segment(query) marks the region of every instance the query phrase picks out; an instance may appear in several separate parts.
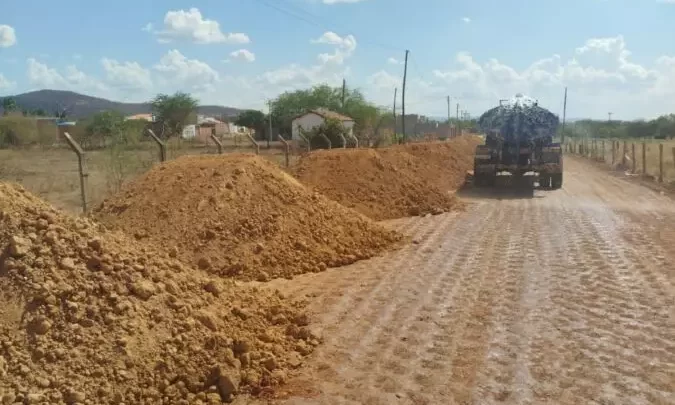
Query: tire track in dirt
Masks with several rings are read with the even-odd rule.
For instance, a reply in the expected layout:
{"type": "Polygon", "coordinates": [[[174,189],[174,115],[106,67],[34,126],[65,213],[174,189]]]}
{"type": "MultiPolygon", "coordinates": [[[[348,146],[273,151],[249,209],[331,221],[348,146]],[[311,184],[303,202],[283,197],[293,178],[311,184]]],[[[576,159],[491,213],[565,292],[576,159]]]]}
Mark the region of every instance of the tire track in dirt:
{"type": "Polygon", "coordinates": [[[492,332],[488,356],[477,387],[476,397],[486,404],[512,401],[519,404],[530,403],[529,382],[531,378],[529,371],[531,341],[538,331],[541,320],[545,315],[545,298],[548,286],[547,273],[547,256],[549,249],[542,251],[538,229],[536,224],[540,223],[541,207],[528,203],[514,203],[510,209],[514,211],[513,219],[504,225],[506,234],[511,236],[508,242],[508,266],[501,271],[504,283],[500,283],[504,292],[495,304],[495,317],[498,321],[492,332]],[[518,386],[519,390],[513,391],[513,386],[518,386]],[[526,235],[523,239],[519,235],[526,235]]]}
{"type": "Polygon", "coordinates": [[[410,233],[418,242],[389,255],[320,274],[303,276],[286,284],[293,295],[308,296],[326,339],[295,384],[310,384],[317,388],[316,396],[289,398],[288,404],[584,404],[588,403],[675,404],[675,321],[672,270],[675,257],[666,225],[675,223],[675,205],[655,194],[610,178],[600,171],[570,158],[566,163],[566,183],[562,190],[539,193],[532,199],[478,198],[465,213],[396,221],[388,224],[410,233]]]}
{"type": "Polygon", "coordinates": [[[559,393],[565,394],[560,403],[582,403],[590,401],[607,401],[612,404],[620,399],[629,403],[643,403],[640,393],[652,391],[658,399],[674,363],[671,356],[661,357],[659,368],[666,374],[657,373],[655,377],[660,387],[653,391],[644,385],[645,381],[634,377],[640,375],[650,379],[651,372],[640,358],[635,346],[637,341],[664,349],[663,342],[652,337],[645,341],[640,334],[672,334],[674,326],[659,321],[657,325],[653,325],[654,315],[658,313],[646,297],[657,298],[654,294],[643,294],[645,287],[635,276],[636,272],[631,263],[616,253],[632,247],[626,246],[615,246],[616,238],[608,239],[606,223],[596,221],[597,211],[592,218],[577,210],[563,209],[564,235],[570,241],[570,265],[566,270],[578,277],[565,276],[565,283],[558,283],[561,293],[555,302],[562,311],[553,320],[553,325],[560,333],[565,353],[560,361],[562,374],[560,390],[545,391],[540,399],[549,401],[559,393]]]}
{"type": "MultiPolygon", "coordinates": [[[[405,273],[402,285],[405,289],[405,293],[393,290],[398,300],[391,302],[391,290],[387,290],[387,295],[382,297],[382,302],[387,304],[366,319],[369,328],[355,331],[350,326],[352,340],[347,340],[346,346],[352,348],[350,359],[356,372],[352,380],[361,387],[369,386],[370,380],[360,377],[359,372],[366,376],[379,366],[378,360],[385,360],[390,356],[382,356],[382,352],[394,345],[402,335],[407,341],[404,345],[419,345],[418,337],[423,335],[414,331],[411,336],[405,338],[406,322],[400,322],[430,308],[423,292],[427,292],[427,298],[432,287],[438,279],[448,278],[452,266],[446,266],[442,269],[435,265],[450,249],[464,251],[479,240],[455,237],[445,239],[431,256],[420,256],[407,263],[411,271],[405,273]],[[372,346],[373,350],[365,350],[372,346]]],[[[479,223],[471,221],[461,223],[455,235],[466,235],[469,230],[480,226],[487,218],[476,217],[479,223]]],[[[450,221],[432,224],[437,230],[434,234],[447,235],[446,229],[450,221]]],[[[435,245],[438,241],[433,238],[420,245],[421,251],[425,251],[429,245],[435,245]]],[[[408,389],[418,389],[419,379],[415,380],[403,379],[413,385],[408,389]]],[[[401,364],[388,361],[386,365],[396,370],[401,368],[401,364]]],[[[394,360],[397,354],[406,357],[406,349],[395,352],[394,360]]],[[[460,260],[467,260],[469,255],[461,255],[460,260]]],[[[382,379],[379,384],[386,385],[386,380],[382,379]]],[[[399,389],[403,390],[406,386],[399,384],[399,389]]]]}

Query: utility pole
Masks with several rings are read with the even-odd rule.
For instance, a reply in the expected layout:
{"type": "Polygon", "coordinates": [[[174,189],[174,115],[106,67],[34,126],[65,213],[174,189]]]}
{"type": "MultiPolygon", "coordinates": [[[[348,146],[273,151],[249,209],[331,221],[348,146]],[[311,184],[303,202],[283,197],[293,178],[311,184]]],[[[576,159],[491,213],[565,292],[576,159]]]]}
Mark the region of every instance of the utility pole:
{"type": "Polygon", "coordinates": [[[447,100],[448,114],[448,125],[450,125],[451,114],[450,109],[450,96],[447,96],[447,100]]]}
{"type": "Polygon", "coordinates": [[[458,135],[461,135],[461,124],[459,112],[459,110],[460,106],[458,102],[456,105],[456,117],[457,123],[458,135]]]}
{"type": "Polygon", "coordinates": [[[270,143],[272,139],[272,101],[268,99],[269,115],[269,133],[267,139],[267,148],[270,149],[270,143]]]}
{"type": "Polygon", "coordinates": [[[397,90],[399,89],[395,88],[394,100],[393,104],[393,108],[394,126],[394,134],[396,137],[397,123],[396,110],[397,92],[397,90]]]}
{"type": "Polygon", "coordinates": [[[567,87],[565,87],[564,99],[563,118],[561,136],[561,144],[565,145],[564,144],[565,140],[565,132],[566,118],[567,98],[567,87]]]}
{"type": "Polygon", "coordinates": [[[345,105],[346,87],[346,79],[343,78],[342,95],[342,107],[344,110],[345,105]]]}
{"type": "Polygon", "coordinates": [[[406,90],[407,70],[409,50],[406,50],[405,57],[404,75],[403,79],[402,100],[402,124],[403,138],[404,144],[407,140],[405,122],[405,98],[406,90]]]}

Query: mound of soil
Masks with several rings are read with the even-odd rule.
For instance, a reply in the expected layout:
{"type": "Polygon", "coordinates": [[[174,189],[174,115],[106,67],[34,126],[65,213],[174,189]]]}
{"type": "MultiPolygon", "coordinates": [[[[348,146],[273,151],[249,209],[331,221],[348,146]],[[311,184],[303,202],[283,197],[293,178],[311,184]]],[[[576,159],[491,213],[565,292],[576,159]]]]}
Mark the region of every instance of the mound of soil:
{"type": "MultiPolygon", "coordinates": [[[[391,159],[386,159],[373,149],[335,149],[331,150],[319,150],[305,155],[292,170],[293,175],[302,183],[338,202],[376,220],[381,220],[429,214],[438,214],[458,208],[462,205],[455,197],[441,191],[432,185],[425,179],[408,170],[408,166],[391,159]]],[[[413,160],[413,155],[407,155],[413,160]]]]}
{"type": "Polygon", "coordinates": [[[385,229],[359,214],[307,189],[276,165],[254,155],[231,155],[225,156],[183,157],[157,166],[100,206],[95,214],[99,219],[141,239],[151,241],[185,262],[220,275],[262,281],[277,277],[287,277],[308,272],[315,272],[374,256],[401,239],[399,234],[385,229]]]}
{"type": "Polygon", "coordinates": [[[378,150],[384,159],[395,165],[408,171],[418,178],[424,179],[442,191],[446,192],[456,190],[462,186],[465,180],[467,171],[473,170],[475,149],[482,141],[478,136],[463,136],[444,142],[430,142],[399,145],[378,150]]]}
{"type": "Polygon", "coordinates": [[[279,293],[234,286],[232,282],[210,277],[122,235],[106,231],[90,220],[65,216],[17,186],[0,182],[0,385],[0,402],[4,404],[61,403],[65,404],[214,403],[231,400],[234,395],[244,392],[258,392],[283,382],[289,370],[298,366],[321,337],[307,328],[308,319],[299,305],[286,303],[279,293]]]}

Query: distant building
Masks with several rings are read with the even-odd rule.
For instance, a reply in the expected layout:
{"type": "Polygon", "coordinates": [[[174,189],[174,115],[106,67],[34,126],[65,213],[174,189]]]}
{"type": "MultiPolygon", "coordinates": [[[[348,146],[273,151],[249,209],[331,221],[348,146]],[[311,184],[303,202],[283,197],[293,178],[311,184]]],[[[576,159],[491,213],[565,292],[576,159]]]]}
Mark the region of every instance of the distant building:
{"type": "Polygon", "coordinates": [[[195,125],[187,125],[183,128],[182,137],[184,139],[192,139],[196,138],[197,134],[197,126],[195,125]]]}
{"type": "Polygon", "coordinates": [[[125,120],[144,120],[150,122],[155,122],[155,118],[153,114],[137,114],[125,117],[125,120]]]}
{"type": "Polygon", "coordinates": [[[293,119],[292,124],[292,140],[302,140],[301,133],[301,129],[305,131],[310,131],[324,123],[328,119],[335,119],[341,122],[350,135],[353,135],[353,130],[355,122],[352,118],[326,109],[318,109],[314,110],[311,110],[293,119]]]}

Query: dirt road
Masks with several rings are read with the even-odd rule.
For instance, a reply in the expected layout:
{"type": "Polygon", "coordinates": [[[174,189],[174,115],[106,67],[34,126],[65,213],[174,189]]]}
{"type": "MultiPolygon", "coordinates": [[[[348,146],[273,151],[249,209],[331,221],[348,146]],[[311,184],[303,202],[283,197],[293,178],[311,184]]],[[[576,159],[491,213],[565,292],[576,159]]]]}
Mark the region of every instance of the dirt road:
{"type": "Polygon", "coordinates": [[[566,183],[561,191],[536,192],[535,198],[470,196],[471,206],[465,213],[403,220],[392,224],[413,237],[417,242],[395,253],[347,267],[276,284],[295,297],[307,296],[326,340],[307,366],[307,372],[289,383],[278,402],[298,404],[675,404],[675,202],[640,186],[613,177],[580,160],[566,158],[566,183]]]}

